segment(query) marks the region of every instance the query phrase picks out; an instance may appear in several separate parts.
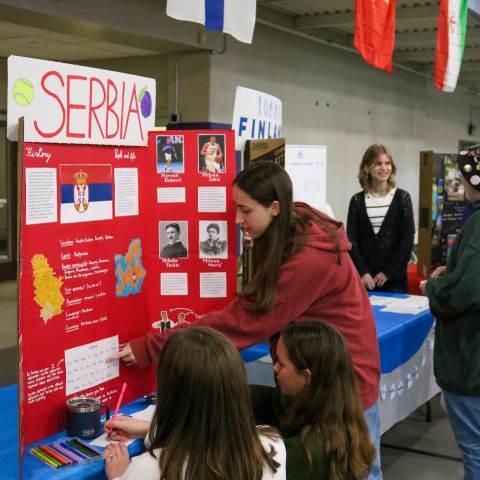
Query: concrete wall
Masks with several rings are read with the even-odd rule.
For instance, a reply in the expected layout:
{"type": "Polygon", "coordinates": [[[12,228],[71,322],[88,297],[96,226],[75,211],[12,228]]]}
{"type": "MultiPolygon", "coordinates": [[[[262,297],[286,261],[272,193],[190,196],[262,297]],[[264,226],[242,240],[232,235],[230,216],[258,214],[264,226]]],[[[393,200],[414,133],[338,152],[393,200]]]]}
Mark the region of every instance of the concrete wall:
{"type": "Polygon", "coordinates": [[[471,104],[477,108],[474,118],[479,121],[480,98],[460,92],[449,94],[435,92],[432,80],[399,70],[389,74],[368,66],[359,55],[322,45],[257,24],[253,47],[229,40],[225,54],[211,56],[212,66],[210,78],[210,121],[228,123],[232,121],[235,86],[240,85],[264,91],[281,98],[283,102],[283,132],[289,144],[326,144],[328,149],[327,198],[338,218],[345,221],[351,195],[360,189],[356,176],[363,151],[372,143],[384,143],[391,149],[398,168],[398,185],[411,193],[417,217],[418,201],[419,150],[430,149],[443,152],[457,152],[459,139],[468,139],[467,130],[471,104]]]}

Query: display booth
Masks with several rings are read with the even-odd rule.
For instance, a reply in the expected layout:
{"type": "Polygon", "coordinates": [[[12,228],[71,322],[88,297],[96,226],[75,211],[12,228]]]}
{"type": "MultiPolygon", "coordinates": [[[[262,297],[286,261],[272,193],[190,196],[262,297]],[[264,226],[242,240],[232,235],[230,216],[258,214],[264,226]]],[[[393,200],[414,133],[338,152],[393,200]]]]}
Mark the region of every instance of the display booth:
{"type": "Polygon", "coordinates": [[[229,130],[209,131],[154,131],[155,82],[150,79],[64,64],[12,57],[8,61],[12,111],[22,118],[9,118],[9,134],[18,138],[20,170],[22,174],[21,193],[19,298],[19,405],[20,455],[27,454],[30,445],[65,429],[66,416],[65,401],[78,396],[96,397],[113,409],[123,383],[127,383],[124,404],[151,392],[155,386],[153,370],[128,369],[119,361],[105,362],[108,355],[119,350],[131,339],[149,332],[163,331],[179,324],[192,324],[207,311],[219,309],[231,300],[236,290],[236,256],[234,210],[230,191],[235,172],[234,132],[229,130]]]}

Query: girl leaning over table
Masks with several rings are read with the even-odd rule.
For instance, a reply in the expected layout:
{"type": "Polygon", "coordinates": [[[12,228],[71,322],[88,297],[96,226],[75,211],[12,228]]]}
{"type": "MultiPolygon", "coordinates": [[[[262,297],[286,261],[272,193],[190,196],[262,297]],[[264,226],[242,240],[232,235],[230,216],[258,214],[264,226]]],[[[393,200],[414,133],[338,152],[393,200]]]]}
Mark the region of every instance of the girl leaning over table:
{"type": "MultiPolygon", "coordinates": [[[[271,355],[275,359],[275,348],[280,330],[290,323],[307,318],[319,318],[338,329],[344,337],[352,356],[359,391],[370,432],[378,450],[380,435],[378,399],[380,371],[378,345],[373,314],[366,291],[348,253],[351,246],[346,237],[342,223],[334,220],[303,203],[292,203],[292,182],[283,168],[271,162],[259,162],[239,173],[233,184],[233,199],[237,207],[236,222],[242,226],[245,244],[253,249],[254,271],[252,280],[224,310],[206,313],[196,324],[212,327],[228,336],[240,350],[271,338],[271,355]]],[[[141,368],[158,359],[166,340],[177,328],[159,334],[150,334],[130,341],[125,348],[111,358],[121,358],[128,364],[136,363],[141,368]]],[[[378,456],[370,478],[382,479],[378,456]]]]}

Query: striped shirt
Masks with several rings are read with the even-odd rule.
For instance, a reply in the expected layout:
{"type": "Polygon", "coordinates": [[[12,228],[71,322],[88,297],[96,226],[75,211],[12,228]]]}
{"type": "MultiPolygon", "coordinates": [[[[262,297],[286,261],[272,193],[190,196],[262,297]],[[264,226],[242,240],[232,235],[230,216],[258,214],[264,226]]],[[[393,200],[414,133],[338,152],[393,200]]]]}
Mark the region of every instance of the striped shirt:
{"type": "Polygon", "coordinates": [[[379,232],[392,201],[396,190],[394,187],[387,195],[380,197],[374,196],[369,192],[365,194],[365,202],[367,214],[375,234],[379,232]]]}

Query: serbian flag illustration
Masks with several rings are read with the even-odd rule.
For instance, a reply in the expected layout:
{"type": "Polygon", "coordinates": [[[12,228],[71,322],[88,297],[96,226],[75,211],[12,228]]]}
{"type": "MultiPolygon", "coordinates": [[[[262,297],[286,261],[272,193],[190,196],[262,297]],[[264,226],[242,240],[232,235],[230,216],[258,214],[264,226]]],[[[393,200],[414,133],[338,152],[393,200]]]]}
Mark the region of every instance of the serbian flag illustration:
{"type": "Polygon", "coordinates": [[[80,165],[60,165],[60,171],[61,193],[61,202],[60,219],[61,223],[71,223],[101,220],[112,219],[112,169],[111,165],[80,165]]]}
{"type": "Polygon", "coordinates": [[[354,42],[355,48],[359,51],[366,62],[378,68],[391,72],[392,70],[392,56],[394,47],[395,35],[395,12],[396,4],[395,0],[355,0],[355,33],[354,42]]]}

